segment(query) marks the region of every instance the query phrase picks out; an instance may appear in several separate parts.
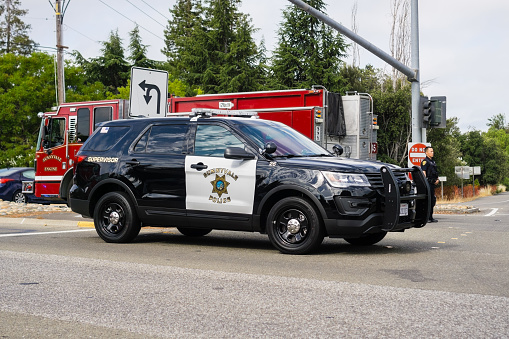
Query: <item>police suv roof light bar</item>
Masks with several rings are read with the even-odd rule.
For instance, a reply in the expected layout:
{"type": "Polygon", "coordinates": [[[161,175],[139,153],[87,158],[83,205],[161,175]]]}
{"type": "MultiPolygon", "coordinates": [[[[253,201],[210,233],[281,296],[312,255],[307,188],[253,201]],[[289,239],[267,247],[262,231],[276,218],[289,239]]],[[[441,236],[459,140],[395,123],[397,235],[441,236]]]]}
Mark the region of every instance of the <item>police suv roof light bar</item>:
{"type": "Polygon", "coordinates": [[[210,117],[219,115],[234,116],[241,116],[254,118],[258,118],[258,113],[251,111],[229,110],[212,109],[206,108],[193,108],[191,113],[188,115],[191,117],[210,117]]]}

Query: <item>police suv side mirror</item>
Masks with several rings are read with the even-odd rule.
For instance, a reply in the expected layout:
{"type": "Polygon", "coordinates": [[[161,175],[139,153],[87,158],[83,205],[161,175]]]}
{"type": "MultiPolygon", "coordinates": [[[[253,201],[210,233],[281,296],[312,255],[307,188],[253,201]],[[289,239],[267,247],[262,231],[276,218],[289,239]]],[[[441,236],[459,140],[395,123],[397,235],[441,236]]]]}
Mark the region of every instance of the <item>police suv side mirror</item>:
{"type": "Polygon", "coordinates": [[[343,147],[340,145],[337,144],[333,146],[333,150],[336,156],[338,156],[338,157],[343,154],[343,147]]]}
{"type": "Polygon", "coordinates": [[[267,142],[265,145],[263,154],[273,154],[277,149],[277,145],[273,142],[267,142]]]}
{"type": "Polygon", "coordinates": [[[255,155],[246,151],[242,148],[238,147],[227,147],[224,152],[224,158],[228,159],[241,160],[246,160],[255,159],[255,155]]]}

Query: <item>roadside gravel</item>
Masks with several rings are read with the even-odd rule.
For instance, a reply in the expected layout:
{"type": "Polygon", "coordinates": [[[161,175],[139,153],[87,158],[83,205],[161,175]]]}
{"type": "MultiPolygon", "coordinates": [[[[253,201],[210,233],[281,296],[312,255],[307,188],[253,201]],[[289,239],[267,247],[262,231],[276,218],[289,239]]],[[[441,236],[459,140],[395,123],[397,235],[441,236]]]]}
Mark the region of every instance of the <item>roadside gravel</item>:
{"type": "Polygon", "coordinates": [[[67,205],[63,204],[58,204],[44,205],[31,203],[23,204],[11,202],[0,200],[0,216],[7,216],[11,217],[18,216],[23,216],[28,214],[32,215],[37,214],[41,214],[61,212],[71,212],[71,209],[67,205]]]}

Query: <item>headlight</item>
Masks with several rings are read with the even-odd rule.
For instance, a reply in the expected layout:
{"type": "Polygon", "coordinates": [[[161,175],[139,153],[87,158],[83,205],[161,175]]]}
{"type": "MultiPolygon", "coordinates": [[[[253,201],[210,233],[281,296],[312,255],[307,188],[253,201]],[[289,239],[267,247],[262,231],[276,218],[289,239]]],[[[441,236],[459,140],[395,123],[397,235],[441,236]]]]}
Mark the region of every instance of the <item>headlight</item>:
{"type": "Polygon", "coordinates": [[[343,173],[324,171],[321,172],[327,180],[331,186],[342,188],[346,188],[352,186],[371,186],[367,178],[364,174],[343,173]]]}

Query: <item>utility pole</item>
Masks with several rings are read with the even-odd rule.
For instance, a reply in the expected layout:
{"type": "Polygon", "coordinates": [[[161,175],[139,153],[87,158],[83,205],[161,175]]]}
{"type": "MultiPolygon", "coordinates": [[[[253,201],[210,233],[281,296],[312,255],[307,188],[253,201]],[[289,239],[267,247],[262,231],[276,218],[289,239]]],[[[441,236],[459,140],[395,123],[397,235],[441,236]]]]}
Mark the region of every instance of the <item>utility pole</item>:
{"type": "Polygon", "coordinates": [[[57,85],[58,101],[58,105],[59,105],[65,102],[65,89],[64,66],[64,48],[68,48],[65,46],[63,46],[62,29],[61,29],[63,21],[63,9],[62,0],[56,0],[55,8],[56,20],[56,30],[57,64],[57,85]]]}

